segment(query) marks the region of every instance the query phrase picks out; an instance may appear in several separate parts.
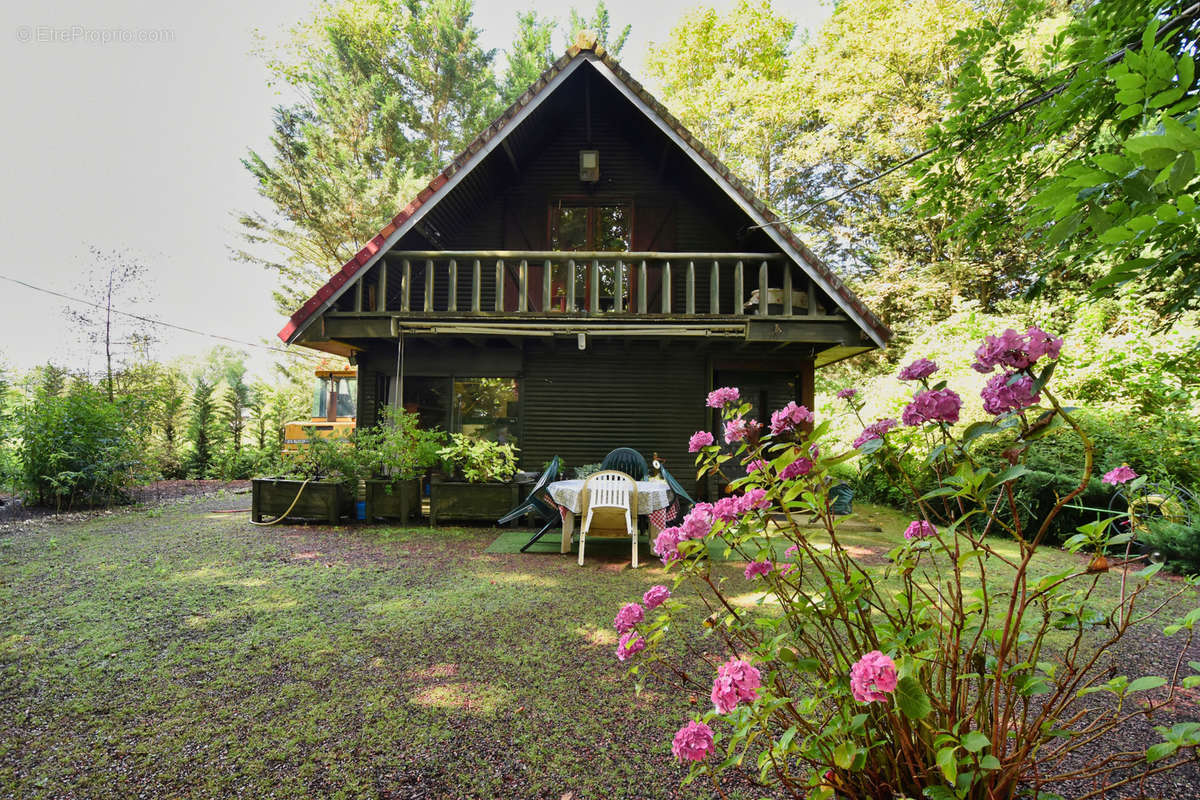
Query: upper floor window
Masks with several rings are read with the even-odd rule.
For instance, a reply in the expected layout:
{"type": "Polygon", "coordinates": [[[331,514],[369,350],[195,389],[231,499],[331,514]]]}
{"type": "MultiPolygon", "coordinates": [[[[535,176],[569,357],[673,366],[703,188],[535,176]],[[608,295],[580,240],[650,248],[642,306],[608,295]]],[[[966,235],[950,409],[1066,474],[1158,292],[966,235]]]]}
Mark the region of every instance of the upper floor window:
{"type": "MultiPolygon", "coordinates": [[[[551,250],[560,251],[587,251],[628,252],[632,245],[631,206],[627,204],[591,204],[584,201],[563,200],[550,207],[549,238],[551,250]]],[[[613,309],[616,284],[616,266],[609,264],[600,268],[599,293],[601,309],[613,309]]],[[[555,266],[552,276],[553,308],[566,311],[566,264],[555,266]]],[[[575,299],[575,310],[586,310],[590,281],[590,269],[579,269],[576,276],[575,299]]],[[[625,265],[624,295],[627,302],[631,289],[632,265],[625,265]]]]}

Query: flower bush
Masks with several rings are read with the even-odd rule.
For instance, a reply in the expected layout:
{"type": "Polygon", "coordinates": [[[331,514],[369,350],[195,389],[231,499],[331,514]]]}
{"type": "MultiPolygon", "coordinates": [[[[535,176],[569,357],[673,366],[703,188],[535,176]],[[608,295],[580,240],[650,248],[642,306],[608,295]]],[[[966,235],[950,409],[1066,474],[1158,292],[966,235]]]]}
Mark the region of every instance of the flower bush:
{"type": "MultiPolygon", "coordinates": [[[[979,394],[992,419],[956,428],[963,398],[943,383],[931,384],[937,365],[920,359],[898,376],[917,384],[903,422],[925,440],[927,457],[915,458],[893,440],[894,419],[865,423],[852,451],[833,453],[826,421],[816,422],[804,407],[791,405],[773,414],[770,429],[745,421],[750,408],[733,389],[717,389],[707,400],[740,435],[697,445],[700,474],[719,472],[730,459],[756,467],[730,484],[737,495],[695,507],[679,526],[662,530],[652,545],[676,583],[694,586],[712,613],[705,621],[708,646],[684,661],[665,644],[685,606],[661,586],[617,614],[618,659],[629,662],[639,688],[655,680],[694,698],[707,693],[712,707],[683,722],[671,746],[677,759],[691,766],[686,781],[742,764],[756,768],[762,781],[791,797],[957,800],[999,800],[1023,793],[1042,798],[1059,782],[1092,777],[1117,787],[1192,760],[1200,738],[1200,722],[1157,728],[1163,739],[1142,752],[1114,751],[1089,761],[1084,749],[1105,745],[1106,735],[1177,700],[1179,688],[1200,685],[1200,677],[1182,666],[1200,608],[1170,621],[1164,632],[1180,643],[1180,660],[1171,676],[1125,676],[1111,653],[1124,637],[1194,596],[1194,580],[1148,591],[1161,564],[1144,565],[1131,552],[1133,520],[1104,517],[1088,523],[1065,543],[1077,557],[1072,568],[1046,574],[1045,560],[1035,560],[1056,516],[1093,481],[1093,447],[1087,433],[1048,388],[1063,342],[1035,328],[988,337],[976,354],[975,369],[1000,375],[979,394]],[[842,542],[828,493],[839,465],[857,457],[878,465],[910,497],[917,514],[882,566],[865,566],[842,542]],[[1077,479],[1039,519],[1026,519],[1014,500],[1014,487],[1039,440],[1056,430],[1070,430],[1082,443],[1077,479]],[[718,576],[709,553],[722,548],[748,562],[743,574],[765,598],[752,608],[733,601],[747,584],[718,576]],[[1006,464],[993,470],[975,456],[981,437],[1005,439],[1006,464]],[[1112,558],[1127,562],[1120,576],[1105,576],[1112,558]],[[799,521],[816,518],[824,530],[819,536],[799,521]]],[[[1133,489],[1142,480],[1123,467],[1104,477],[1133,489]]],[[[856,415],[861,405],[854,392],[839,393],[856,415]]]]}

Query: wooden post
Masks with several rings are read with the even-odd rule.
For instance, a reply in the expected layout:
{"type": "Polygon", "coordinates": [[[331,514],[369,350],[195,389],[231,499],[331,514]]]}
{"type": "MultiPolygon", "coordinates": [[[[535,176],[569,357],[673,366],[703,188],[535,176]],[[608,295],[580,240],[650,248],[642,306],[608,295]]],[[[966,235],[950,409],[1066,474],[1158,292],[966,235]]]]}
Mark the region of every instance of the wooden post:
{"type": "Polygon", "coordinates": [[[495,272],[495,311],[500,312],[504,311],[504,261],[501,259],[496,261],[495,272]]]}
{"type": "Polygon", "coordinates": [[[388,266],[386,260],[380,260],[380,271],[377,289],[376,308],[377,312],[386,312],[387,308],[387,292],[388,266]]]}
{"type": "Polygon", "coordinates": [[[744,266],[742,261],[737,261],[735,266],[734,275],[734,315],[743,315],[745,298],[744,293],[744,266]]]}
{"type": "Polygon", "coordinates": [[[617,261],[614,266],[615,271],[614,292],[614,312],[621,313],[624,309],[624,282],[625,284],[624,266],[623,262],[617,261]]]}
{"type": "Polygon", "coordinates": [[[812,315],[816,313],[815,284],[810,276],[807,280],[805,311],[805,315],[812,315]]]}
{"type": "Polygon", "coordinates": [[[695,315],[695,266],[694,261],[689,261],[687,267],[685,283],[685,314],[690,315],[695,315]]]}
{"type": "Polygon", "coordinates": [[[790,316],[794,315],[793,291],[793,280],[791,264],[787,262],[783,262],[783,315],[790,316]]]}
{"type": "Polygon", "coordinates": [[[714,260],[711,267],[710,284],[710,297],[709,314],[720,314],[719,268],[719,262],[714,260]]]}
{"type": "Polygon", "coordinates": [[[576,309],[576,264],[573,258],[567,261],[567,310],[573,313],[576,309]]]}
{"type": "Polygon", "coordinates": [[[551,291],[552,293],[552,264],[550,260],[545,259],[543,269],[543,279],[542,283],[543,291],[542,312],[548,312],[551,310],[552,304],[551,291]]]}
{"type": "Polygon", "coordinates": [[[518,289],[519,293],[518,302],[518,312],[526,312],[528,309],[528,260],[522,259],[519,266],[519,272],[518,289]]]}
{"type": "Polygon", "coordinates": [[[434,283],[434,262],[431,260],[426,260],[425,265],[425,286],[423,307],[425,312],[431,312],[434,310],[433,305],[434,283]]]}
{"type": "Polygon", "coordinates": [[[447,311],[457,311],[457,261],[452,258],[449,262],[448,285],[448,300],[447,311]]]}
{"type": "Polygon", "coordinates": [[[589,297],[589,312],[596,315],[599,311],[599,297],[600,267],[598,259],[593,259],[591,264],[589,285],[588,289],[589,297]]]}
{"type": "Polygon", "coordinates": [[[355,285],[354,304],[354,311],[357,313],[362,313],[363,309],[363,283],[365,279],[365,275],[357,280],[355,285]]]}
{"type": "Polygon", "coordinates": [[[472,267],[471,300],[471,312],[481,312],[481,265],[480,260],[474,259],[472,267]]]}
{"type": "Polygon", "coordinates": [[[406,312],[411,310],[412,274],[411,263],[407,258],[403,262],[403,272],[401,280],[401,310],[406,312]]]}
{"type": "Polygon", "coordinates": [[[671,266],[669,261],[665,261],[663,265],[661,280],[661,313],[670,315],[672,302],[672,289],[671,266]]]}
{"type": "Polygon", "coordinates": [[[759,276],[759,307],[758,312],[760,316],[766,316],[768,313],[768,267],[767,262],[763,261],[760,265],[759,276]]]}
{"type": "Polygon", "coordinates": [[[647,296],[647,265],[645,260],[642,260],[639,265],[638,270],[637,292],[638,296],[637,311],[640,314],[646,314],[648,301],[647,296]]]}

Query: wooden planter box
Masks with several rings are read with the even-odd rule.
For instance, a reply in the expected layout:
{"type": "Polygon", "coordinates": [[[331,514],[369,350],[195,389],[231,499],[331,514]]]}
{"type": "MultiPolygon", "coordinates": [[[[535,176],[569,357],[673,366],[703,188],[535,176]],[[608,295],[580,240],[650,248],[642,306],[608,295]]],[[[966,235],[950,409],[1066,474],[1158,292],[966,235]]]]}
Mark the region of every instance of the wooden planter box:
{"type": "Polygon", "coordinates": [[[252,500],[251,519],[256,522],[262,522],[264,517],[276,518],[287,512],[287,519],[321,520],[336,525],[342,516],[350,511],[354,497],[349,487],[343,481],[311,481],[306,485],[300,480],[266,478],[252,480],[252,500]],[[303,484],[303,491],[294,507],[289,510],[303,484]]]}
{"type": "Polygon", "coordinates": [[[520,502],[522,485],[515,482],[505,483],[486,483],[444,482],[435,480],[431,483],[430,506],[430,524],[435,527],[440,519],[447,519],[495,522],[520,502]]]}
{"type": "Polygon", "coordinates": [[[369,523],[378,518],[398,519],[406,522],[419,515],[421,502],[420,491],[421,486],[419,477],[407,480],[392,481],[386,480],[365,480],[365,520],[369,523]]]}

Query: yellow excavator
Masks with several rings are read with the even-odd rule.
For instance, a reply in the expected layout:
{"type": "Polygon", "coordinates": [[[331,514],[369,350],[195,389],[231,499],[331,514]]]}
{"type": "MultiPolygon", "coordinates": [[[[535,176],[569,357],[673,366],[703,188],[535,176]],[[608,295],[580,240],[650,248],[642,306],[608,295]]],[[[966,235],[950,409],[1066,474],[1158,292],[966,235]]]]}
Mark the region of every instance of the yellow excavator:
{"type": "Polygon", "coordinates": [[[312,417],[308,420],[285,423],[283,455],[297,455],[309,442],[309,431],[320,438],[349,438],[356,429],[357,370],[317,369],[315,373],[316,381],[314,388],[312,417]]]}

